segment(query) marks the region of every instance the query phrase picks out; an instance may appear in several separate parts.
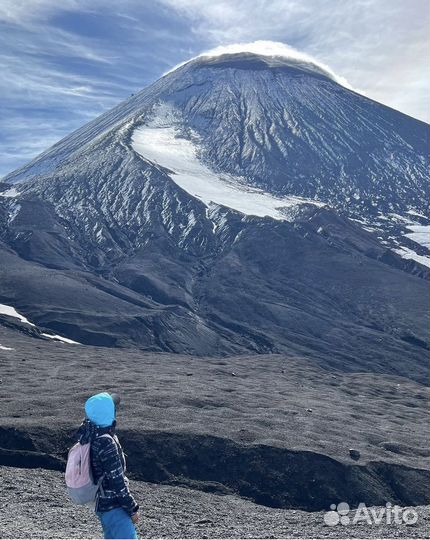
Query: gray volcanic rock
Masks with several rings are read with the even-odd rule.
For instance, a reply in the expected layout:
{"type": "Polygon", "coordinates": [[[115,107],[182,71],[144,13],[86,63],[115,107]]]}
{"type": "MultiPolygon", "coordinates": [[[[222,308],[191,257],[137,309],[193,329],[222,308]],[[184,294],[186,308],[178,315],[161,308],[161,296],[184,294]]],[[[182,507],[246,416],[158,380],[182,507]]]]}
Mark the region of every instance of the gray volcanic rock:
{"type": "MultiPolygon", "coordinates": [[[[139,533],[144,538],[324,538],[348,539],[353,538],[425,538],[428,532],[429,508],[423,506],[414,508],[418,515],[418,522],[414,525],[381,522],[370,526],[362,521],[356,524],[327,526],[324,521],[324,512],[310,512],[262,507],[252,502],[230,495],[217,495],[178,487],[164,486],[132,481],[131,488],[142,506],[142,519],[138,526],[139,533]]],[[[100,538],[102,534],[101,526],[92,509],[87,507],[78,507],[64,499],[64,488],[62,474],[54,471],[34,470],[0,467],[0,507],[2,511],[2,519],[0,525],[0,538],[27,538],[33,530],[40,538],[100,538]],[[43,499],[40,495],[41,483],[46,489],[43,499]]],[[[369,511],[380,513],[382,509],[369,507],[369,511]]]]}
{"type": "Polygon", "coordinates": [[[87,344],[114,346],[136,345],[147,350],[206,355],[295,351],[320,363],[352,371],[390,372],[422,381],[426,377],[424,363],[428,349],[426,281],[426,248],[405,237],[409,224],[391,216],[396,213],[405,221],[411,212],[423,214],[429,197],[426,179],[428,126],[341,87],[322,70],[292,61],[244,54],[192,60],[52,147],[28,165],[4,178],[0,200],[0,256],[2,263],[0,302],[14,307],[42,327],[87,344]],[[147,147],[136,151],[136,133],[150,128],[171,139],[155,147],[163,157],[157,161],[147,147]],[[193,148],[187,160],[202,173],[191,187],[182,183],[184,160],[174,169],[170,155],[193,148]],[[274,213],[240,209],[249,196],[280,207],[274,213]],[[237,196],[231,204],[217,198],[223,189],[233,189],[237,196]],[[405,259],[390,248],[400,250],[414,245],[413,259],[405,259]],[[212,181],[218,189],[209,203],[204,197],[212,181]]]}

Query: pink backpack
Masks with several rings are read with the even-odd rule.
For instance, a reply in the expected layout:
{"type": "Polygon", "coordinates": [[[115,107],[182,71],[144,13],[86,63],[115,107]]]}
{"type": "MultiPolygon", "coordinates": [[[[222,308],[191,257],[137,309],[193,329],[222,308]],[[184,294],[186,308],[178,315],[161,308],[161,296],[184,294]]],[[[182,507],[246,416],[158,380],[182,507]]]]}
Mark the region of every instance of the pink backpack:
{"type": "MultiPolygon", "coordinates": [[[[73,502],[79,505],[91,504],[95,502],[95,498],[98,491],[105,476],[105,474],[102,475],[96,484],[94,484],[91,468],[90,457],[91,442],[83,445],[78,442],[69,450],[65,475],[65,479],[68,493],[73,502]]],[[[104,434],[99,437],[108,437],[113,438],[108,434],[104,434]]]]}

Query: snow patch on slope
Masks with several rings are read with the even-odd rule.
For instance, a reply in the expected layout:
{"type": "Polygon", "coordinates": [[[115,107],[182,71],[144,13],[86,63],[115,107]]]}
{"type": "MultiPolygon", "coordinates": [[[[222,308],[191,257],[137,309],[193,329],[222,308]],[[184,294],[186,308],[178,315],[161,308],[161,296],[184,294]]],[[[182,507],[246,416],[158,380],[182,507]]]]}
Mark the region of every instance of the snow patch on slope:
{"type": "Polygon", "coordinates": [[[15,189],[17,188],[13,187],[3,192],[0,192],[0,196],[2,197],[9,198],[13,198],[18,196],[21,194],[15,189]]]}
{"type": "MultiPolygon", "coordinates": [[[[164,110],[165,116],[155,118],[150,124],[139,127],[134,130],[132,137],[132,148],[145,159],[150,161],[169,170],[173,181],[192,196],[200,200],[207,206],[212,203],[230,208],[250,216],[269,217],[279,220],[288,220],[287,209],[306,203],[324,207],[324,204],[314,200],[295,197],[278,198],[262,190],[247,186],[241,178],[226,174],[219,174],[214,172],[198,159],[198,146],[192,141],[181,136],[178,129],[164,123],[172,119],[172,114],[164,110]]],[[[194,133],[193,138],[197,140],[194,133]]]]}
{"type": "Polygon", "coordinates": [[[412,210],[407,210],[406,213],[415,217],[418,217],[424,219],[428,219],[426,215],[425,217],[424,215],[412,210]]]}
{"type": "MultiPolygon", "coordinates": [[[[15,318],[19,319],[20,321],[33,327],[36,327],[36,325],[29,321],[26,317],[21,314],[14,308],[8,305],[0,304],[0,315],[4,315],[15,318]]],[[[80,344],[80,343],[70,339],[57,335],[42,333],[41,335],[48,338],[64,342],[70,344],[80,344]]],[[[7,350],[14,350],[9,348],[0,346],[0,349],[7,350]]]]}
{"type": "Polygon", "coordinates": [[[70,344],[80,344],[80,343],[75,341],[68,338],[63,337],[58,335],[53,335],[45,333],[42,333],[42,336],[58,341],[59,341],[70,344]]]}
{"type": "Polygon", "coordinates": [[[0,315],[7,315],[7,316],[19,319],[22,322],[34,327],[35,325],[29,321],[26,317],[19,313],[12,307],[7,305],[1,304],[0,305],[0,315]]]}
{"type": "Polygon", "coordinates": [[[416,243],[417,243],[429,249],[430,249],[430,225],[408,225],[406,228],[412,232],[403,235],[416,243]]]}
{"type": "Polygon", "coordinates": [[[398,249],[394,249],[395,252],[405,259],[411,259],[416,261],[423,265],[424,265],[430,268],[430,257],[422,255],[418,255],[417,253],[410,249],[406,247],[402,247],[398,249]]]}
{"type": "MultiPolygon", "coordinates": [[[[409,210],[406,216],[395,213],[391,213],[384,215],[380,213],[377,219],[373,224],[375,228],[375,232],[381,233],[388,232],[387,240],[382,241],[383,244],[387,245],[403,258],[414,260],[425,266],[430,267],[430,225],[420,223],[414,219],[418,218],[422,221],[428,221],[427,217],[415,211],[409,210]],[[416,249],[409,241],[405,247],[405,238],[418,245],[416,249]]],[[[367,227],[362,228],[369,230],[367,227]]]]}

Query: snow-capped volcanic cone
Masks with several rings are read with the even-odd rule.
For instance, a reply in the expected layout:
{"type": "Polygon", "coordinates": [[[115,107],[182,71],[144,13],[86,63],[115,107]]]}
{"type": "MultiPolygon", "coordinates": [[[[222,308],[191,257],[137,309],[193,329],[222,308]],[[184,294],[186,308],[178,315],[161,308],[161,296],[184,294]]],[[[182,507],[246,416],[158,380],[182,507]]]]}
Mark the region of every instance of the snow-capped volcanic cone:
{"type": "Polygon", "coordinates": [[[417,375],[427,344],[425,320],[425,283],[428,248],[423,240],[428,224],[425,217],[428,200],[427,171],[429,126],[354,92],[326,67],[275,45],[260,52],[253,46],[207,54],[180,66],[149,87],[67,137],[27,165],[6,177],[0,204],[5,275],[0,284],[0,299],[38,324],[81,343],[112,345],[136,344],[154,350],[210,354],[293,350],[350,369],[371,369],[417,375]],[[410,358],[413,369],[404,366],[404,357],[410,358]]]}

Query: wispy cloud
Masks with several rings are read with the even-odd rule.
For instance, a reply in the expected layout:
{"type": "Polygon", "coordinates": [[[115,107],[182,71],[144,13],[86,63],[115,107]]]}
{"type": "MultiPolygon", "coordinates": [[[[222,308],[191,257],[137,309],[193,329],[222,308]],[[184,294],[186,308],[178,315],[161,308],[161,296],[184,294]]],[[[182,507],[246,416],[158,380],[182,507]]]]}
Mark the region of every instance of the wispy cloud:
{"type": "MultiPolygon", "coordinates": [[[[290,46],[284,43],[265,40],[257,40],[257,41],[246,43],[235,43],[227,45],[221,45],[207,51],[202,52],[198,57],[211,57],[226,54],[233,54],[243,52],[247,52],[257,54],[263,56],[288,58],[300,62],[304,65],[311,65],[317,68],[321,72],[347,88],[353,89],[346,79],[333,71],[329,66],[321,62],[317,59],[290,46]]],[[[188,60],[173,67],[169,72],[186,63],[188,60]]]]}
{"type": "Polygon", "coordinates": [[[150,83],[173,66],[212,48],[233,43],[261,40],[280,41],[328,66],[337,76],[346,78],[354,88],[362,89],[368,96],[418,118],[429,121],[427,52],[429,44],[428,30],[430,5],[427,0],[300,0],[150,0],[90,0],[1,0],[0,5],[0,69],[3,75],[0,81],[0,141],[3,157],[0,163],[0,176],[20,165],[74,129],[150,83]]]}
{"type": "MultiPolygon", "coordinates": [[[[138,2],[123,2],[117,7],[113,1],[64,0],[60,2],[49,0],[32,0],[30,9],[27,0],[3,0],[0,4],[0,70],[5,76],[0,79],[0,143],[1,147],[0,176],[21,165],[59,139],[153,81],[167,68],[174,63],[183,43],[183,37],[174,38],[166,29],[170,27],[163,18],[164,9],[157,5],[143,11],[138,2]],[[155,35],[159,45],[155,46],[152,40],[155,35]],[[162,31],[164,35],[156,35],[162,31]]],[[[168,20],[175,20],[171,13],[168,20]]]]}

